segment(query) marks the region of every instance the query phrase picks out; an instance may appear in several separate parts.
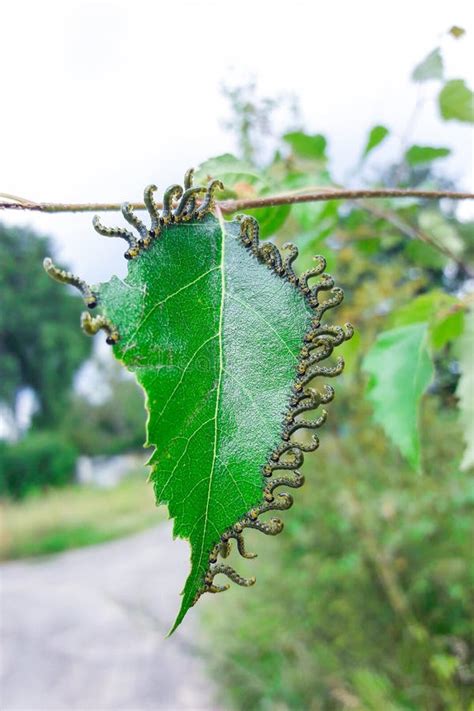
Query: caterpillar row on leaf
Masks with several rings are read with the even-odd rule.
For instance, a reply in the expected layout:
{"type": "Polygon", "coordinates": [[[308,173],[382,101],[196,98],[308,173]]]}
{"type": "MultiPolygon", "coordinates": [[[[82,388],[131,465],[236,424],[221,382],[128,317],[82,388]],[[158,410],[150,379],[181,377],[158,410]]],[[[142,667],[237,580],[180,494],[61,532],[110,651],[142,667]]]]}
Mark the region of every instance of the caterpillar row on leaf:
{"type": "Polygon", "coordinates": [[[343,371],[342,357],[328,366],[321,364],[354,332],[349,324],[344,327],[324,323],[324,314],[342,302],[343,293],[325,271],[325,259],[317,256],[314,267],[298,276],[293,268],[299,250],[289,242],[280,249],[270,241],[260,242],[258,223],[253,217],[242,215],[225,222],[216,206],[216,193],[224,187],[219,180],[211,180],[207,187],[194,186],[192,169],[185,174],[184,187],[175,184],[165,191],[161,210],[154,199],[155,185],[145,188],[144,199],[150,223],[143,222],[126,203],[121,212],[131,229],[105,227],[96,216],[93,227],[103,236],[120,238],[127,242],[128,274],[124,282],[116,277],[94,287],[45,260],[45,269],[52,278],[79,288],[87,306],[98,310],[98,315],[82,314],[82,328],[90,335],[104,329],[115,356],[134,374],[145,393],[147,414],[146,445],[154,448],[149,463],[157,504],[166,504],[174,521],[174,535],[190,541],[191,568],[183,589],[181,606],[171,632],[178,627],[187,612],[205,592],[221,592],[229,586],[216,583],[216,576],[223,575],[240,586],[252,586],[256,578],[244,578],[226,562],[232,539],[243,558],[256,557],[245,548],[244,531],[250,528],[275,536],[284,528],[280,517],[262,521],[261,514],[289,509],[294,501],[290,493],[278,488],[298,489],[305,482],[300,470],[305,454],[316,450],[320,441],[314,431],[309,441],[296,438],[299,430],[317,431],[327,418],[324,406],[334,398],[332,386],[311,387],[316,377],[333,378],[343,371]]]}

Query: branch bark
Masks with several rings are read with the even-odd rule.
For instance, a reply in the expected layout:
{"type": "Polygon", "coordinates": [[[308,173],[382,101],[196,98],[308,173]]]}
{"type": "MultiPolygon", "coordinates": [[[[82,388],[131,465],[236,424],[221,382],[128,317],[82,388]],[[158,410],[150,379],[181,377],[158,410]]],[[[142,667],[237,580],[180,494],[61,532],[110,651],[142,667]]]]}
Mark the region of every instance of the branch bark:
{"type": "MultiPolygon", "coordinates": [[[[461,200],[474,199],[474,193],[445,191],[432,191],[412,189],[358,189],[354,190],[346,189],[321,189],[313,191],[282,193],[277,195],[243,199],[218,201],[219,208],[225,213],[231,213],[241,210],[274,206],[289,205],[299,203],[335,200],[355,200],[371,198],[382,198],[395,197],[404,198],[411,197],[436,200],[443,199],[461,200]]],[[[37,202],[2,193],[0,193],[0,210],[23,210],[50,213],[75,212],[100,212],[119,211],[122,203],[65,203],[37,202]]],[[[145,210],[145,204],[141,203],[132,203],[132,207],[136,210],[145,210]]]]}
{"type": "MultiPolygon", "coordinates": [[[[432,191],[412,189],[352,189],[331,188],[323,189],[319,188],[299,192],[295,191],[269,196],[244,199],[216,201],[223,213],[229,214],[242,210],[266,207],[335,200],[362,201],[362,207],[377,216],[382,217],[390,222],[409,238],[422,240],[453,260],[471,276],[472,271],[450,250],[423,232],[410,226],[402,220],[392,211],[376,208],[367,203],[367,199],[395,197],[401,198],[414,197],[420,199],[438,200],[442,199],[463,200],[474,199],[474,193],[445,191],[432,191]]],[[[63,203],[37,202],[5,193],[0,193],[0,210],[20,210],[47,213],[111,212],[120,210],[122,203],[63,203]]],[[[145,203],[131,203],[132,208],[137,211],[146,209],[145,203]]],[[[162,203],[157,203],[158,208],[162,207],[162,203]]]]}

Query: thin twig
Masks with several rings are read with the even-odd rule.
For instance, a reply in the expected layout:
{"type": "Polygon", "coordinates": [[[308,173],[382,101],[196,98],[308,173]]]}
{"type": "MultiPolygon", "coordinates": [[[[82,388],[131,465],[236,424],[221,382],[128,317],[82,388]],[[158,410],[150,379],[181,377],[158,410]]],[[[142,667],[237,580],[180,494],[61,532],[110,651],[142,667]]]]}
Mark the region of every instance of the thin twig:
{"type": "MultiPolygon", "coordinates": [[[[318,188],[299,192],[293,191],[271,196],[232,200],[217,201],[217,206],[226,214],[248,209],[311,202],[335,200],[367,200],[367,198],[414,197],[421,199],[448,199],[459,200],[474,199],[474,193],[443,191],[431,191],[412,189],[362,189],[354,190],[339,188],[318,188]]],[[[36,202],[0,192],[0,209],[25,210],[47,213],[63,213],[120,211],[122,203],[60,203],[36,202]]],[[[373,214],[390,222],[411,239],[418,239],[429,244],[459,265],[469,276],[473,272],[446,246],[437,242],[425,232],[413,227],[400,218],[395,212],[388,210],[381,210],[363,201],[362,207],[373,214]]],[[[132,203],[133,210],[146,210],[144,203],[132,203]]],[[[161,204],[157,202],[157,207],[162,208],[161,204]]]]}
{"type": "MultiPolygon", "coordinates": [[[[411,197],[422,199],[445,199],[461,200],[474,199],[474,193],[445,191],[434,191],[411,189],[360,189],[356,190],[340,189],[320,189],[316,191],[283,193],[272,196],[219,201],[218,205],[224,213],[232,213],[240,210],[300,203],[336,200],[354,200],[370,198],[411,197]]],[[[75,212],[95,212],[120,211],[122,203],[58,203],[29,201],[0,193],[0,209],[25,210],[48,213],[75,212]]],[[[132,203],[132,207],[136,210],[146,210],[144,203],[132,203]]]]}
{"type": "Polygon", "coordinates": [[[348,189],[328,189],[308,192],[294,193],[288,193],[251,199],[229,200],[220,202],[220,206],[223,212],[234,212],[239,210],[290,204],[334,200],[354,200],[370,198],[407,197],[415,197],[421,199],[454,199],[459,200],[474,199],[474,193],[443,191],[428,191],[413,189],[358,189],[354,190],[348,189]]]}
{"type": "Polygon", "coordinates": [[[474,272],[464,261],[449,248],[445,245],[437,241],[428,233],[418,228],[413,227],[393,211],[378,208],[363,200],[360,205],[362,208],[376,217],[385,220],[391,224],[403,234],[413,240],[419,239],[420,241],[424,242],[443,254],[454,262],[470,277],[474,277],[474,272]]]}

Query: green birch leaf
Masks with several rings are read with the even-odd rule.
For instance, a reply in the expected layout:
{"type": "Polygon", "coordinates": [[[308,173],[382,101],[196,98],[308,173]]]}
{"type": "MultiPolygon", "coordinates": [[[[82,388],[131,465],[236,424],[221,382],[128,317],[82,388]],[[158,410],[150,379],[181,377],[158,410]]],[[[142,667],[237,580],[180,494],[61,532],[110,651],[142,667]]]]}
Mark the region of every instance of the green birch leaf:
{"type": "Polygon", "coordinates": [[[411,165],[416,165],[425,164],[441,158],[449,156],[451,152],[450,148],[413,145],[405,153],[405,160],[411,165]]]}
{"type": "Polygon", "coordinates": [[[420,467],[420,446],[418,428],[418,415],[421,398],[433,376],[433,366],[428,350],[428,323],[415,323],[383,332],[379,336],[364,358],[363,368],[369,375],[366,396],[372,406],[375,421],[382,426],[387,435],[400,450],[402,454],[416,470],[420,467]]]}
{"type": "MultiPolygon", "coordinates": [[[[227,190],[233,198],[263,196],[273,192],[263,176],[256,173],[254,168],[250,167],[244,162],[230,154],[224,154],[208,160],[200,165],[196,175],[196,180],[219,179],[226,185],[227,190]]],[[[259,208],[247,211],[259,221],[260,236],[264,238],[273,236],[284,224],[291,210],[291,205],[282,205],[278,206],[259,208]]]]}
{"type": "Polygon", "coordinates": [[[325,137],[321,134],[311,135],[299,131],[284,134],[283,138],[289,145],[294,153],[301,157],[316,160],[326,160],[326,154],[327,142],[325,137]]]}
{"type": "Polygon", "coordinates": [[[227,190],[231,191],[236,196],[233,186],[246,185],[253,187],[256,194],[265,187],[266,183],[262,175],[258,174],[254,167],[230,154],[224,154],[209,159],[201,164],[196,172],[195,177],[198,182],[205,182],[213,178],[221,180],[225,185],[227,190]]]}
{"type": "Polygon", "coordinates": [[[418,296],[392,313],[389,322],[389,327],[398,327],[427,321],[430,347],[435,351],[445,347],[448,343],[457,339],[463,331],[464,315],[462,304],[459,299],[438,289],[434,289],[418,296]]]}
{"type": "Polygon", "coordinates": [[[463,334],[465,315],[463,309],[454,304],[452,308],[447,310],[442,311],[435,317],[430,325],[430,337],[431,345],[434,350],[438,350],[443,348],[449,343],[457,340],[463,334]]]}
{"type": "MultiPolygon", "coordinates": [[[[290,213],[292,206],[290,205],[281,205],[281,206],[258,208],[248,210],[248,214],[254,217],[258,221],[260,230],[260,235],[263,239],[275,235],[278,230],[282,228],[290,213]]],[[[263,196],[270,191],[266,191],[261,193],[263,196]]]]}
{"type": "Polygon", "coordinates": [[[468,87],[464,81],[460,80],[452,80],[446,83],[440,92],[438,100],[441,115],[444,120],[456,120],[468,123],[474,123],[474,93],[468,87]]]}
{"type": "Polygon", "coordinates": [[[443,75],[443,60],[440,52],[440,48],[436,48],[415,68],[412,74],[412,80],[419,82],[423,82],[436,79],[442,79],[443,75]]]}
{"type": "Polygon", "coordinates": [[[362,158],[364,158],[375,148],[382,143],[389,134],[389,129],[382,125],[375,125],[371,130],[368,137],[363,153],[362,158]]]}
{"type": "Polygon", "coordinates": [[[461,376],[457,387],[456,394],[459,400],[460,419],[463,427],[463,433],[466,446],[461,464],[461,469],[466,470],[474,466],[474,366],[473,362],[474,348],[474,310],[471,309],[466,315],[465,320],[464,332],[459,345],[461,376]]]}
{"type": "Polygon", "coordinates": [[[293,500],[288,493],[272,493],[280,484],[297,489],[304,481],[298,470],[305,452],[316,449],[317,439],[298,441],[297,430],[318,428],[326,418],[323,410],[314,420],[302,419],[303,413],[332,400],[333,388],[311,389],[307,385],[316,375],[333,377],[343,370],[342,358],[327,368],[318,364],[352,334],[352,329],[321,324],[323,313],[342,301],[342,290],[333,287],[333,279],[323,273],[325,262],[319,257],[315,267],[298,278],[291,266],[298,253],[295,245],[288,245],[282,256],[274,244],[259,242],[257,220],[246,215],[227,223],[213,215],[214,192],[223,188],[219,180],[211,181],[199,207],[196,198],[204,189],[191,188],[191,175],[187,174],[184,193],[178,185],[166,190],[161,213],[153,199],[153,185],[144,192],[151,219],[151,230],[125,205],[121,211],[140,236],[122,228],[108,229],[96,219],[95,226],[102,235],[122,237],[128,242],[129,269],[125,281],[115,277],[91,290],[84,282],[55,268],[49,260],[45,266],[52,277],[79,286],[89,306],[99,305],[100,315],[93,318],[88,311],[83,317],[83,327],[89,334],[105,328],[117,358],[133,373],[146,393],[147,423],[147,446],[155,448],[149,463],[157,502],[166,504],[174,521],[174,535],[189,541],[191,548],[191,568],[173,631],[203,592],[218,592],[224,588],[213,580],[221,572],[239,585],[250,586],[255,579],[245,579],[218,558],[228,556],[230,539],[236,539],[239,552],[247,558],[242,531],[250,527],[275,536],[284,526],[279,519],[260,521],[260,513],[289,508],[293,500]]]}
{"type": "Polygon", "coordinates": [[[458,39],[462,37],[466,34],[466,31],[462,28],[458,26],[454,25],[455,26],[452,26],[448,32],[454,39],[458,39]]]}

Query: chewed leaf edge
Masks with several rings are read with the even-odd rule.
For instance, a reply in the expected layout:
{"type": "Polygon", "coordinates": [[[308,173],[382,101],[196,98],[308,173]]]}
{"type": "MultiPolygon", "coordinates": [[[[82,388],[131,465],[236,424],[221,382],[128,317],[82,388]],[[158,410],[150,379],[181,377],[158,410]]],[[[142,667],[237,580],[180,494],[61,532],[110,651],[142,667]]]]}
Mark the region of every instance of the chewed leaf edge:
{"type": "MultiPolygon", "coordinates": [[[[326,384],[321,392],[309,386],[315,377],[335,377],[343,371],[344,363],[340,356],[333,366],[324,366],[320,363],[331,356],[335,348],[353,336],[353,328],[349,323],[343,327],[321,323],[325,312],[339,305],[343,299],[343,290],[334,286],[334,279],[325,272],[326,262],[322,256],[315,257],[315,266],[297,277],[293,265],[299,254],[296,245],[289,243],[283,244],[282,251],[270,241],[260,242],[258,222],[248,215],[240,215],[235,218],[239,223],[239,240],[257,261],[285,280],[301,293],[312,313],[311,324],[304,337],[289,398],[288,406],[283,415],[279,443],[270,453],[261,470],[267,482],[262,491],[262,502],[248,511],[224,532],[208,554],[208,565],[192,605],[206,592],[215,593],[228,589],[229,585],[217,585],[213,579],[221,573],[237,584],[246,587],[254,584],[255,578],[243,578],[230,566],[218,560],[228,558],[232,538],[236,541],[238,552],[245,558],[256,557],[247,551],[243,534],[246,528],[258,530],[267,535],[277,535],[283,530],[283,522],[277,517],[264,522],[259,516],[270,511],[282,511],[292,507],[293,499],[289,493],[274,491],[281,486],[297,489],[303,485],[304,478],[299,469],[303,463],[305,454],[316,450],[319,445],[318,435],[314,434],[309,444],[297,441],[292,437],[297,430],[315,430],[324,424],[327,414],[325,409],[312,421],[301,416],[330,402],[334,396],[334,389],[326,384]],[[325,292],[327,298],[320,299],[325,292]]],[[[224,188],[220,180],[211,180],[206,188],[193,186],[193,169],[185,174],[184,187],[172,185],[165,191],[161,210],[154,199],[155,185],[145,188],[144,199],[150,218],[150,228],[136,215],[127,202],[122,207],[122,215],[138,234],[122,227],[110,228],[103,225],[97,216],[93,222],[96,231],[105,236],[123,238],[129,245],[124,255],[126,259],[135,259],[157,239],[166,225],[200,221],[215,210],[215,193],[224,188]]],[[[44,261],[44,268],[53,279],[73,285],[80,291],[89,309],[95,309],[99,299],[91,287],[78,277],[56,267],[49,258],[44,261]]],[[[108,344],[115,345],[120,339],[120,332],[103,314],[93,317],[86,311],[81,318],[82,329],[90,336],[105,329],[108,344]]],[[[178,626],[185,612],[181,610],[171,632],[178,626]]]]}
{"type": "MultiPolygon", "coordinates": [[[[308,386],[311,381],[318,376],[335,377],[342,372],[344,365],[342,357],[338,358],[334,366],[326,367],[318,364],[331,355],[336,347],[353,336],[353,327],[347,323],[345,327],[322,324],[322,318],[325,312],[339,305],[343,299],[343,290],[334,286],[334,279],[325,272],[326,262],[323,256],[315,257],[316,265],[297,277],[292,265],[298,256],[298,248],[292,243],[284,243],[283,248],[284,256],[275,244],[268,242],[260,243],[258,224],[254,217],[240,215],[235,218],[240,222],[240,241],[255,258],[300,291],[313,313],[311,325],[304,337],[304,342],[300,353],[288,408],[283,417],[280,443],[270,454],[262,469],[262,474],[269,479],[263,490],[262,503],[249,511],[223,533],[220,540],[209,553],[208,566],[203,583],[194,600],[194,605],[202,594],[224,592],[230,585],[216,585],[213,578],[222,573],[238,585],[249,587],[255,583],[255,577],[243,578],[230,566],[218,562],[219,557],[226,559],[230,553],[230,539],[235,539],[240,555],[245,558],[256,557],[246,550],[243,532],[246,528],[258,530],[267,535],[278,535],[283,529],[283,522],[278,517],[264,522],[258,518],[266,512],[290,509],[294,500],[288,492],[274,493],[280,485],[299,489],[304,483],[304,477],[299,470],[304,460],[304,454],[317,450],[320,440],[314,433],[310,444],[305,444],[292,439],[292,435],[299,429],[316,430],[326,422],[327,412],[324,408],[316,419],[308,420],[299,416],[330,402],[334,396],[334,389],[327,384],[321,393],[308,386]],[[324,292],[330,292],[329,297],[321,301],[320,296],[324,292]],[[310,285],[309,280],[318,276],[318,281],[310,285]],[[274,472],[284,472],[275,477],[274,472]]],[[[176,628],[180,621],[179,616],[172,630],[176,628]]]]}

